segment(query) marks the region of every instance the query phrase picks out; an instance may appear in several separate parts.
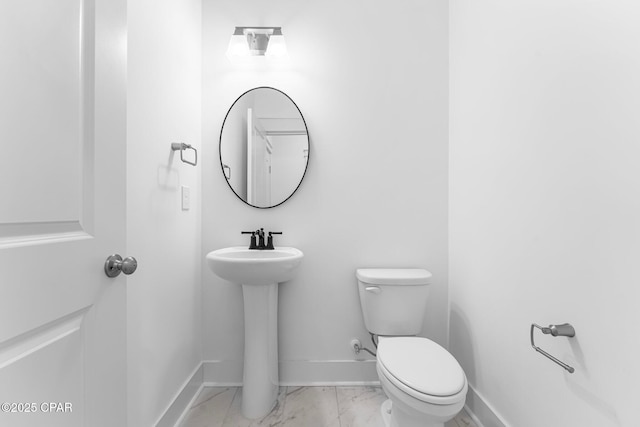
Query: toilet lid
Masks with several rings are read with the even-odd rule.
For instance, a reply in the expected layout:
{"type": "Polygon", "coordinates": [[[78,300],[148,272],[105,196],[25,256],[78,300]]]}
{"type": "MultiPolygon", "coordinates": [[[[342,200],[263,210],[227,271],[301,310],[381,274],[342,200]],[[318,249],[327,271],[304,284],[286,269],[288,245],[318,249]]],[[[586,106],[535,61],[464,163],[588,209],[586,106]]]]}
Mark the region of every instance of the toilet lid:
{"type": "Polygon", "coordinates": [[[395,268],[391,269],[377,268],[361,268],[356,270],[356,277],[361,281],[368,284],[387,285],[424,285],[429,284],[432,274],[428,271],[423,269],[407,268],[395,268]]]}
{"type": "Polygon", "coordinates": [[[420,393],[433,396],[451,396],[460,392],[466,384],[466,378],[461,367],[455,358],[444,348],[429,339],[417,337],[395,337],[381,339],[378,346],[377,359],[390,374],[403,384],[420,393]]]}

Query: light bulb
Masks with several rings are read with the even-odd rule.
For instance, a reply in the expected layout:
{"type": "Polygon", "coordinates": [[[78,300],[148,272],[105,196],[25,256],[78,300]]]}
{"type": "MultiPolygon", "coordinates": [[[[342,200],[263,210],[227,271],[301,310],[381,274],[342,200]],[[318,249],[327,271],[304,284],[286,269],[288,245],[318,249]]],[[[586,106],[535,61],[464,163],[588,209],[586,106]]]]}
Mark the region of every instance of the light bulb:
{"type": "Polygon", "coordinates": [[[246,35],[237,33],[233,35],[232,34],[229,44],[226,55],[231,59],[237,57],[245,57],[250,56],[250,53],[246,35]]]}
{"type": "Polygon", "coordinates": [[[276,32],[270,36],[268,45],[266,51],[265,56],[273,58],[281,58],[287,56],[287,50],[285,41],[284,37],[280,31],[276,32]]]}

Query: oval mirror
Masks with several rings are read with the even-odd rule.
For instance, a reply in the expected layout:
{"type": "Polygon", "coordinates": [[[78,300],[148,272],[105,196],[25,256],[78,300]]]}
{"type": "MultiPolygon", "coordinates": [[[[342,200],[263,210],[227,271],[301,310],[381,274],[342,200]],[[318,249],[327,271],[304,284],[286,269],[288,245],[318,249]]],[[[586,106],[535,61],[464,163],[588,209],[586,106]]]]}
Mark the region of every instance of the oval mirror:
{"type": "Polygon", "coordinates": [[[305,174],[308,162],[309,150],[309,139],[306,124],[302,115],[296,104],[282,91],[269,87],[259,87],[250,90],[241,95],[230,108],[223,123],[220,135],[220,159],[222,171],[229,186],[238,197],[246,203],[257,208],[270,208],[278,205],[290,198],[299,186],[305,174]]]}

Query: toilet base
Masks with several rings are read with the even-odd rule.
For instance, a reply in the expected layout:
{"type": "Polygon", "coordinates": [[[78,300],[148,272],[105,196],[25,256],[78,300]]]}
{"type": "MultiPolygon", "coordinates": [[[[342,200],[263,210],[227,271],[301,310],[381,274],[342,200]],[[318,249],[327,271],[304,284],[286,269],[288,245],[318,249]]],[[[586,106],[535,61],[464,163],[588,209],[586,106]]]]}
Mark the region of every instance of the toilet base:
{"type": "Polygon", "coordinates": [[[390,422],[392,409],[392,403],[390,399],[387,399],[382,403],[381,408],[381,413],[384,424],[385,427],[389,427],[391,426],[390,422]]]}
{"type": "Polygon", "coordinates": [[[393,411],[393,404],[389,398],[381,404],[381,413],[384,424],[385,427],[445,427],[444,423],[435,421],[431,422],[424,419],[416,419],[412,417],[408,417],[399,411],[393,411]]]}

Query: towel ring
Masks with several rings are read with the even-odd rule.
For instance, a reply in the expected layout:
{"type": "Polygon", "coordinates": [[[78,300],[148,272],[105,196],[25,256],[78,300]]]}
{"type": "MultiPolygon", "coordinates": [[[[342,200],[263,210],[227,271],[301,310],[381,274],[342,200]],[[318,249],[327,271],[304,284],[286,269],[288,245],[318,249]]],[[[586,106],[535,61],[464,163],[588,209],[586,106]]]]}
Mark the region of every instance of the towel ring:
{"type": "Polygon", "coordinates": [[[222,164],[223,172],[227,181],[230,181],[231,179],[231,167],[225,164],[222,164]],[[228,169],[228,176],[225,169],[228,169]]]}
{"type": "Polygon", "coordinates": [[[197,150],[192,146],[188,144],[182,143],[172,143],[170,148],[174,151],[180,151],[180,157],[181,161],[190,165],[195,166],[197,165],[197,150]],[[183,156],[184,151],[189,149],[194,151],[195,159],[193,162],[186,160],[183,156]]]}

